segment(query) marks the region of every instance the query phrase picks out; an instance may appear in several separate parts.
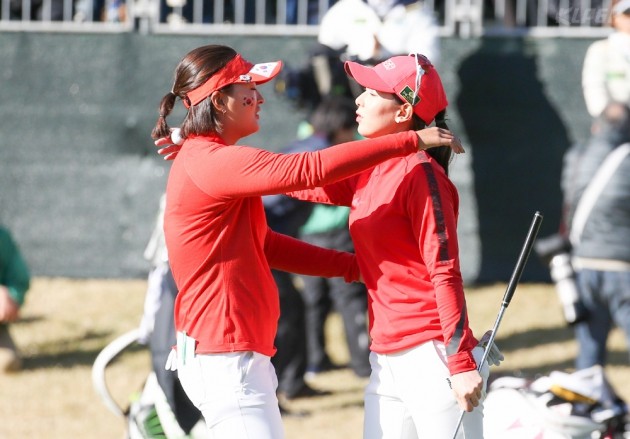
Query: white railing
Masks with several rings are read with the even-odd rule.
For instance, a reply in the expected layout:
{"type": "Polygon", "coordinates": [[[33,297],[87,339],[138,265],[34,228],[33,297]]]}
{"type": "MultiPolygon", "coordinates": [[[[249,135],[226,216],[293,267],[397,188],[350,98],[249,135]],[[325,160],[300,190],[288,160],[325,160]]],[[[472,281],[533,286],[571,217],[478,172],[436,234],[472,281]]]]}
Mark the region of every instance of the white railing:
{"type": "MultiPolygon", "coordinates": [[[[329,0],[0,0],[0,31],[123,32],[190,34],[287,35],[316,35],[321,17],[329,7],[329,0]]],[[[536,37],[600,37],[608,34],[611,30],[606,24],[611,0],[425,0],[425,6],[435,12],[442,36],[473,36],[528,35],[536,37]]]]}

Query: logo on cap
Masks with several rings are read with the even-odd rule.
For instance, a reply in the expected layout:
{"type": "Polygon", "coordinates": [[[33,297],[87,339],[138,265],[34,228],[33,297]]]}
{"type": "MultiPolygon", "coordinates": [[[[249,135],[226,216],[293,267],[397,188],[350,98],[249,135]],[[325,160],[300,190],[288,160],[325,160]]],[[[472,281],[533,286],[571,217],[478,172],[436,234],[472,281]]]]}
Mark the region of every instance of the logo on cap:
{"type": "Polygon", "coordinates": [[[420,102],[420,97],[416,96],[414,101],[414,91],[409,86],[405,86],[399,93],[400,96],[404,98],[407,102],[414,106],[420,102]]]}

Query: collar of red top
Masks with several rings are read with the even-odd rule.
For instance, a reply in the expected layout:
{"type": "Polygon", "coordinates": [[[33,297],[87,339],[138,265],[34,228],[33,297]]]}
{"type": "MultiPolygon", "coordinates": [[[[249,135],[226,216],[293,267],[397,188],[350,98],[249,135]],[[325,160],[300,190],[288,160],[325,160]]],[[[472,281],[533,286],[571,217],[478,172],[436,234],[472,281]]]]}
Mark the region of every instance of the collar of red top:
{"type": "Polygon", "coordinates": [[[184,105],[187,107],[196,105],[208,97],[215,91],[235,83],[250,83],[261,84],[269,81],[275,77],[280,71],[282,67],[282,62],[278,61],[258,64],[254,64],[244,59],[238,54],[231,60],[214,74],[203,84],[197,88],[187,93],[187,100],[184,100],[184,105]]]}

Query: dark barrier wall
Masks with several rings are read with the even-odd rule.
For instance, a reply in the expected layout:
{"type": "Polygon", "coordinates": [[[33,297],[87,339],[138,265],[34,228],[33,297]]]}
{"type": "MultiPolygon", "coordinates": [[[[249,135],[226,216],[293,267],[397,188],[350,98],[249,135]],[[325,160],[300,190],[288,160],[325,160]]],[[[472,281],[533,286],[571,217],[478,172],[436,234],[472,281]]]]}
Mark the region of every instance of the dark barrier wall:
{"type": "MultiPolygon", "coordinates": [[[[156,155],[150,136],[161,97],[170,90],[174,66],[188,50],[206,43],[229,44],[253,61],[285,60],[295,67],[304,62],[313,39],[301,37],[222,37],[0,33],[0,220],[12,229],[35,275],[82,277],[145,277],[149,265],[141,256],[152,229],[159,198],[165,186],[169,165],[156,155]]],[[[539,209],[545,216],[541,237],[557,230],[560,212],[559,176],[562,154],[571,143],[587,137],[590,123],[579,86],[582,57],[591,40],[444,39],[440,69],[450,100],[450,124],[467,143],[467,154],[454,160],[452,175],[461,193],[460,232],[463,272],[467,283],[508,280],[534,212],[539,209]]],[[[243,142],[275,150],[294,138],[298,123],[305,115],[265,85],[261,89],[266,99],[261,119],[262,131],[243,142]]],[[[532,256],[522,280],[548,280],[547,270],[532,256]]],[[[183,113],[178,110],[168,122],[175,125],[183,113]]]]}

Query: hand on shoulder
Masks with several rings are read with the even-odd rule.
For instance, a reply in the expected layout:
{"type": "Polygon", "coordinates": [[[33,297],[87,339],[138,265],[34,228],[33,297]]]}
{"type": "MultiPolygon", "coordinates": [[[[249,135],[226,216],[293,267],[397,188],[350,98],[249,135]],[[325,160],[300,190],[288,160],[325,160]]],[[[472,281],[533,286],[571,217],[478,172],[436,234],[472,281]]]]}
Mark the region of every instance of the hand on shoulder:
{"type": "Polygon", "coordinates": [[[461,143],[460,139],[447,129],[436,127],[431,127],[415,131],[418,136],[420,144],[419,150],[425,150],[433,147],[446,146],[450,146],[455,154],[464,153],[465,151],[461,143]]]}

